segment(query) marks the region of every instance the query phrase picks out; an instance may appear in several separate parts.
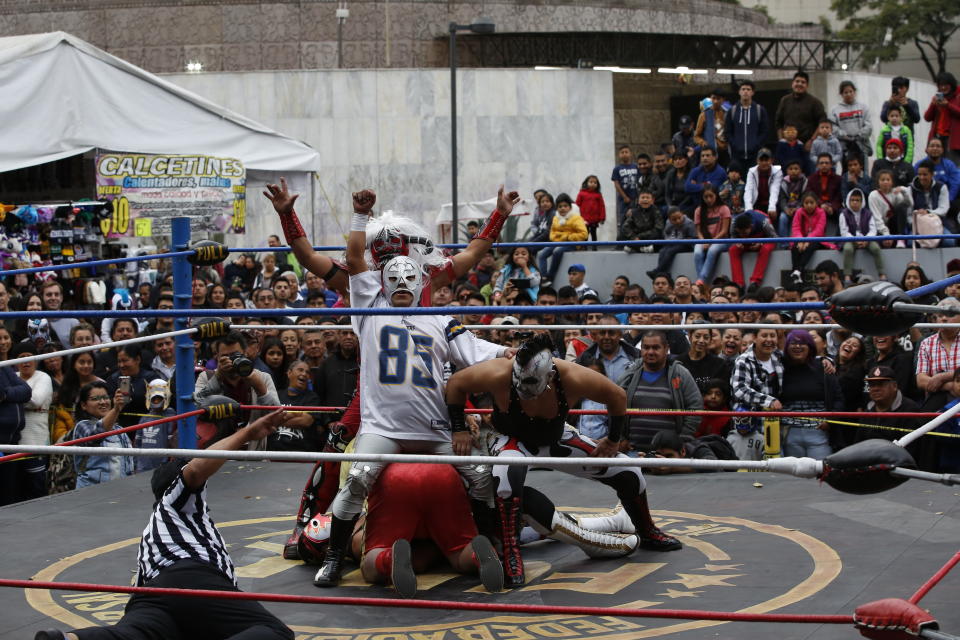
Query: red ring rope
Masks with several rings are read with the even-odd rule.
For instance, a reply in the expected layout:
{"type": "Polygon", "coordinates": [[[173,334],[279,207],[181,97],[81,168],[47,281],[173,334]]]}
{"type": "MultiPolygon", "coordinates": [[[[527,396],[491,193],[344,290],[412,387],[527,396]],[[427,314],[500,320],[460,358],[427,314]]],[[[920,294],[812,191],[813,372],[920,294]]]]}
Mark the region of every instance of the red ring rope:
{"type": "Polygon", "coordinates": [[[960,562],[960,550],[949,560],[926,582],[909,598],[909,603],[916,604],[934,587],[960,562]]]}
{"type": "MultiPolygon", "coordinates": [[[[62,442],[53,446],[67,446],[74,445],[105,438],[109,436],[143,429],[149,427],[195,416],[205,413],[202,409],[196,410],[177,415],[164,417],[159,419],[118,429],[113,429],[81,438],[62,442]]],[[[0,456],[0,463],[11,461],[33,455],[29,453],[17,453],[4,456],[0,456]]]]}
{"type": "Polygon", "coordinates": [[[655,618],[750,622],[799,623],[816,624],[854,624],[854,618],[849,615],[759,614],[755,613],[708,611],[681,609],[626,609],[606,607],[539,605],[463,602],[433,600],[385,599],[364,597],[329,597],[215,590],[201,590],[105,585],[82,583],[0,579],[0,587],[9,587],[94,592],[104,592],[160,595],[292,603],[425,609],[446,609],[497,612],[655,618]]]}
{"type": "MultiPolygon", "coordinates": [[[[803,417],[826,418],[837,417],[850,418],[857,417],[862,418],[869,417],[932,418],[941,415],[935,412],[830,412],[826,411],[816,412],[786,411],[720,411],[698,410],[656,410],[626,409],[627,416],[657,415],[684,416],[752,417],[803,417]]],[[[323,406],[302,406],[240,405],[240,410],[274,411],[280,408],[295,411],[332,412],[345,410],[347,407],[323,406]]],[[[606,415],[608,410],[569,410],[569,415],[606,415]]],[[[468,408],[465,413],[478,414],[491,414],[493,409],[468,408]]]]}

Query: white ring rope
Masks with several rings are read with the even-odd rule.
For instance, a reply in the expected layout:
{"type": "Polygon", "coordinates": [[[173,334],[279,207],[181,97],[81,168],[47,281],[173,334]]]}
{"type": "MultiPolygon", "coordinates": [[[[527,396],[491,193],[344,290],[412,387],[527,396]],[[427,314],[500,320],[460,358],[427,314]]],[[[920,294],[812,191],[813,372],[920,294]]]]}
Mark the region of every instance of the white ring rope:
{"type": "Polygon", "coordinates": [[[27,362],[37,361],[59,356],[68,356],[87,352],[110,349],[127,345],[145,342],[152,342],[163,338],[196,333],[198,328],[190,328],[146,336],[142,336],[116,341],[67,349],[53,352],[0,361],[0,366],[9,366],[27,362]]]}
{"type": "MultiPolygon", "coordinates": [[[[589,329],[602,326],[605,331],[611,329],[644,331],[653,330],[677,330],[724,329],[728,328],[749,329],[775,328],[779,330],[803,329],[812,330],[841,328],[839,324],[799,324],[725,323],[681,325],[589,325],[585,324],[559,325],[464,325],[465,330],[546,330],[589,329]]],[[[106,350],[130,344],[156,341],[163,338],[196,333],[197,327],[186,329],[136,337],[128,339],[73,348],[47,353],[0,361],[0,366],[10,366],[22,363],[40,361],[55,357],[64,357],[92,351],[106,350]]],[[[352,330],[351,325],[319,325],[313,324],[291,325],[254,325],[230,324],[232,330],[276,330],[281,331],[290,329],[301,330],[352,330]]],[[[917,323],[914,327],[925,328],[955,327],[955,323],[917,323]]]]}
{"type": "Polygon", "coordinates": [[[686,467],[711,470],[737,470],[742,469],[782,473],[808,478],[815,477],[822,472],[822,462],[811,458],[783,457],[757,461],[672,458],[634,458],[628,457],[600,458],[538,457],[523,458],[515,457],[409,454],[362,454],[274,451],[258,451],[170,449],[146,449],[115,447],[14,445],[1,445],[3,453],[28,453],[44,455],[80,455],[227,459],[228,460],[302,462],[332,461],[398,463],[452,464],[528,466],[575,467],[686,467]]]}
{"type": "Polygon", "coordinates": [[[899,439],[893,443],[905,447],[920,437],[929,432],[960,413],[960,401],[956,405],[930,421],[899,439]]]}

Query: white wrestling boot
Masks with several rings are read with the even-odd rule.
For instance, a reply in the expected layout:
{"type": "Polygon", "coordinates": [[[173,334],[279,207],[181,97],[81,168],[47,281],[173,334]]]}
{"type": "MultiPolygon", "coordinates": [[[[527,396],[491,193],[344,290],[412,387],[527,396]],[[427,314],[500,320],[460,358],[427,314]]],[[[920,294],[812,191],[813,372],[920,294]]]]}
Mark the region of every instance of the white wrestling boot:
{"type": "Polygon", "coordinates": [[[629,516],[623,508],[622,504],[618,503],[612,511],[594,515],[590,515],[576,516],[577,523],[583,528],[599,532],[632,534],[636,532],[635,527],[629,516]]]}

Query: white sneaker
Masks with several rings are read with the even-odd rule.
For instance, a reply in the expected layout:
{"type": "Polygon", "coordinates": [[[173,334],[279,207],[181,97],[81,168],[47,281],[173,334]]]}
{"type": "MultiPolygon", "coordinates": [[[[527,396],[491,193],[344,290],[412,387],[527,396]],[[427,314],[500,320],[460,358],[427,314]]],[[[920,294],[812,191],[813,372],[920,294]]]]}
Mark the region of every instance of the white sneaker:
{"type": "Polygon", "coordinates": [[[632,534],[635,533],[635,528],[632,522],[620,503],[618,503],[614,510],[608,512],[595,515],[585,516],[577,516],[576,520],[579,525],[584,528],[599,532],[608,532],[632,534]]]}
{"type": "Polygon", "coordinates": [[[646,245],[639,247],[639,251],[645,253],[653,253],[654,251],[654,246],[652,245],[646,245]]]}

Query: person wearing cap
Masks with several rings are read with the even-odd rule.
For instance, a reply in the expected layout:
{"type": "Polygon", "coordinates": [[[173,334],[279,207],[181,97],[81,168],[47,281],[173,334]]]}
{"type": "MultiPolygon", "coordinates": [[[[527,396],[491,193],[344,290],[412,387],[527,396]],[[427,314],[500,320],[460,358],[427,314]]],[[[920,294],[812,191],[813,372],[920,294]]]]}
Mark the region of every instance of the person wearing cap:
{"type": "Polygon", "coordinates": [[[689,163],[694,163],[700,161],[696,156],[700,148],[694,139],[693,132],[693,119],[688,115],[682,115],[679,120],[679,130],[673,134],[671,141],[674,147],[675,153],[679,153],[687,157],[689,163]]]}
{"type": "Polygon", "coordinates": [[[595,289],[585,282],[586,267],[581,263],[574,263],[568,267],[568,278],[569,286],[575,290],[578,300],[589,294],[598,295],[595,289]]]}
{"type": "Polygon", "coordinates": [[[709,100],[705,100],[701,103],[704,107],[699,114],[694,131],[694,139],[701,148],[713,148],[717,153],[718,158],[723,158],[723,164],[727,163],[729,159],[727,139],[725,129],[726,112],[729,107],[724,96],[724,89],[717,87],[710,92],[709,100]]]}
{"type": "MultiPolygon", "coordinates": [[[[869,399],[866,409],[866,413],[899,413],[920,411],[920,405],[904,394],[897,381],[897,374],[891,367],[880,365],[869,368],[865,378],[869,399]]],[[[901,436],[904,432],[880,428],[874,429],[860,427],[854,429],[851,443],[876,438],[892,441],[901,436]]],[[[896,427],[900,429],[914,429],[918,420],[910,418],[898,418],[893,416],[875,417],[865,416],[861,422],[880,427],[896,427]]]]}
{"type": "MultiPolygon", "coordinates": [[[[24,425],[19,437],[19,444],[45,446],[50,444],[49,427],[49,410],[53,397],[53,382],[48,374],[38,369],[36,360],[16,364],[19,376],[31,389],[30,400],[23,405],[25,414],[24,425]]],[[[20,500],[28,500],[46,495],[46,456],[32,456],[15,462],[19,471],[20,483],[20,500]]],[[[37,355],[39,351],[32,341],[23,341],[14,346],[10,354],[11,359],[37,355]]]]}
{"type": "MultiPolygon", "coordinates": [[[[960,365],[960,341],[957,336],[960,331],[960,315],[934,314],[934,322],[950,323],[950,326],[941,327],[937,332],[922,341],[918,349],[916,365],[916,385],[928,395],[926,404],[934,402],[933,395],[938,397],[938,406],[942,406],[943,402],[948,394],[957,392],[953,378],[953,373],[960,365]]],[[[955,298],[945,298],[936,304],[942,309],[960,310],[960,302],[955,298]]]]}
{"type": "Polygon", "coordinates": [[[777,216],[777,206],[783,178],[782,167],[773,165],[773,157],[771,151],[765,147],[756,152],[756,166],[752,166],[748,171],[744,196],[744,210],[754,210],[766,212],[772,224],[776,224],[777,216]]]}
{"type": "Polygon", "coordinates": [[[871,177],[875,184],[879,185],[878,178],[879,171],[888,170],[893,173],[895,186],[909,187],[915,175],[915,171],[912,165],[903,158],[904,145],[901,139],[891,138],[885,145],[885,155],[874,162],[871,172],[871,177]]]}
{"type": "Polygon", "coordinates": [[[743,80],[739,85],[738,92],[741,99],[726,112],[724,127],[726,138],[728,142],[731,160],[736,160],[747,171],[754,166],[759,151],[769,132],[770,124],[769,117],[764,106],[753,101],[755,86],[753,80],[743,80]]]}

